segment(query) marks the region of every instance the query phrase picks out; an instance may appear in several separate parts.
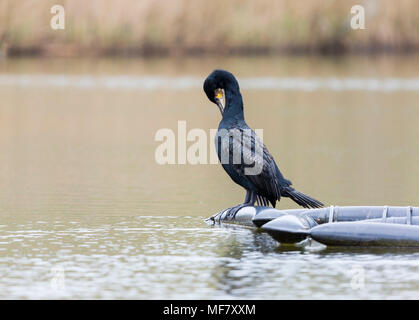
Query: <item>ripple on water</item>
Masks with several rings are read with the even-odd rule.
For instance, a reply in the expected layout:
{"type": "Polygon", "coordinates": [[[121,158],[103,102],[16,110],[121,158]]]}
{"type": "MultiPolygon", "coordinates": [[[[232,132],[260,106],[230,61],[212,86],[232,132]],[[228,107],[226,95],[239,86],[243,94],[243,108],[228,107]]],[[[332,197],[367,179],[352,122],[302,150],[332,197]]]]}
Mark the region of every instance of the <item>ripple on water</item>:
{"type": "Polygon", "coordinates": [[[200,217],[150,217],[92,217],[76,222],[71,218],[41,223],[34,221],[23,224],[12,224],[0,234],[0,297],[41,299],[48,298],[115,299],[122,298],[149,299],[157,298],[178,299],[222,298],[249,299],[255,298],[308,299],[327,299],[331,297],[339,299],[358,298],[368,299],[391,298],[415,299],[419,297],[418,252],[406,250],[381,250],[328,249],[312,252],[293,246],[280,246],[265,233],[238,227],[207,227],[200,217]],[[57,287],[57,274],[57,270],[62,270],[63,287],[57,287]],[[359,288],[353,277],[360,274],[364,277],[359,288]]]}

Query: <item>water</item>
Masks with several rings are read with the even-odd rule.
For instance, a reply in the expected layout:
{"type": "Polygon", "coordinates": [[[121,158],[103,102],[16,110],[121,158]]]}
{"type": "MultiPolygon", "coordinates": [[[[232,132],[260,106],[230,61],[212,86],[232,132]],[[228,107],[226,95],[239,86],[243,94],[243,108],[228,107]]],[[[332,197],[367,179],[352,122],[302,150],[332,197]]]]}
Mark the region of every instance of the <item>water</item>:
{"type": "MultiPolygon", "coordinates": [[[[326,248],[321,249],[279,245],[264,233],[241,227],[208,227],[203,219],[244,199],[244,192],[229,179],[219,165],[158,165],[154,157],[156,147],[155,134],[159,129],[170,128],[177,134],[179,120],[186,120],[187,130],[200,127],[207,133],[218,126],[219,114],[217,107],[208,102],[201,88],[203,79],[215,67],[227,68],[240,76],[245,102],[246,120],[253,128],[262,128],[264,140],[286,177],[292,180],[296,188],[330,205],[417,205],[419,178],[418,74],[419,57],[402,57],[322,59],[316,58],[231,58],[124,60],[5,60],[0,62],[0,233],[0,298],[136,299],[265,298],[305,299],[392,298],[419,299],[418,251],[393,249],[326,248]]],[[[297,208],[290,200],[283,199],[280,208],[297,208]]],[[[214,145],[208,141],[208,154],[214,145]]]]}

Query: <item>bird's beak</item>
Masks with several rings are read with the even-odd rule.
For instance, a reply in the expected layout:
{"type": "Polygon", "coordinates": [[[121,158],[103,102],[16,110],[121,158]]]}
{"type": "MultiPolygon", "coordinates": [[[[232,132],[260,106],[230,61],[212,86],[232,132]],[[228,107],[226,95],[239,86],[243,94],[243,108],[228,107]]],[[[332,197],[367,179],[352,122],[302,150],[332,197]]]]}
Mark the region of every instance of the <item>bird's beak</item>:
{"type": "Polygon", "coordinates": [[[221,113],[222,114],[223,114],[225,106],[224,99],[224,94],[222,89],[217,89],[215,93],[215,99],[218,107],[221,113]]]}
{"type": "Polygon", "coordinates": [[[222,114],[223,114],[224,108],[222,101],[217,99],[217,105],[221,113],[222,114]]]}

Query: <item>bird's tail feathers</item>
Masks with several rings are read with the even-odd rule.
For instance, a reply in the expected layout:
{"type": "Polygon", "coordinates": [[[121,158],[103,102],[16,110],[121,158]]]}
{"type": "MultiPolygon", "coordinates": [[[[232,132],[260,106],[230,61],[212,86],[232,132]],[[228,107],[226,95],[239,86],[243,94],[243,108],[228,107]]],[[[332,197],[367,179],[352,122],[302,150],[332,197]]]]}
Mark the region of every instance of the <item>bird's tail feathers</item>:
{"type": "Polygon", "coordinates": [[[282,195],[290,198],[295,202],[301,206],[307,208],[319,208],[324,206],[324,204],[319,201],[308,196],[298,191],[291,187],[287,187],[282,195]]]}

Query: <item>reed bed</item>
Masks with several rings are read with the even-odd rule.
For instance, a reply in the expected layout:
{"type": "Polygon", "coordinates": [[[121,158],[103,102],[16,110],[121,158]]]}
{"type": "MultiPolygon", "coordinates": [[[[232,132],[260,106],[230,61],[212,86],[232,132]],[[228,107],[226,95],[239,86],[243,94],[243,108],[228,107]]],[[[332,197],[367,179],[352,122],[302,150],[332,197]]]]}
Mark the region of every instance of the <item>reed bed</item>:
{"type": "Polygon", "coordinates": [[[417,51],[419,47],[419,13],[416,0],[359,0],[355,3],[341,0],[313,0],[307,1],[285,0],[211,0],[23,0],[1,0],[0,5],[0,49],[3,54],[14,55],[32,54],[60,56],[109,55],[136,55],[159,54],[165,55],[204,54],[301,53],[387,52],[406,52],[417,51]],[[363,5],[366,13],[366,30],[354,30],[350,27],[351,7],[355,4],[363,5]],[[50,7],[59,3],[65,7],[65,30],[52,30],[50,23],[51,18],[50,7]]]}

